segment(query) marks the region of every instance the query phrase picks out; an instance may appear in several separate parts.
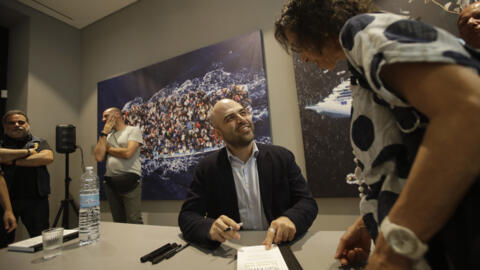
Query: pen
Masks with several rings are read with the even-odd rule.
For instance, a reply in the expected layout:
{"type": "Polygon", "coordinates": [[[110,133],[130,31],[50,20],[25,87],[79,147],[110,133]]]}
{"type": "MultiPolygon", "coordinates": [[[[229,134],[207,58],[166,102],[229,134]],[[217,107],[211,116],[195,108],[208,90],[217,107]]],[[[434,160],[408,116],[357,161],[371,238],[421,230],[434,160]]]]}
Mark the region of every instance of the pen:
{"type": "Polygon", "coordinates": [[[156,257],[162,254],[170,249],[171,249],[172,244],[171,243],[167,243],[161,247],[140,258],[140,261],[143,263],[147,261],[151,260],[156,257]]]}
{"type": "MultiPolygon", "coordinates": [[[[233,228],[234,227],[231,226],[227,227],[225,230],[224,228],[224,232],[227,232],[233,230],[233,228]]],[[[237,224],[241,227],[240,228],[243,226],[243,222],[241,222],[237,224]]]]}

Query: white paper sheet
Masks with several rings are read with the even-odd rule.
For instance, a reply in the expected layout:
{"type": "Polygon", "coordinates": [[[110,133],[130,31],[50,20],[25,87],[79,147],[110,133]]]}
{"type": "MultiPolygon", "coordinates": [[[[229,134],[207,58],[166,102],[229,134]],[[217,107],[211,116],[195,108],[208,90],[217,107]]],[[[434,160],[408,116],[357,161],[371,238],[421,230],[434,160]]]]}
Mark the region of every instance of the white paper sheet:
{"type": "Polygon", "coordinates": [[[272,247],[270,250],[266,250],[264,245],[260,245],[258,246],[252,246],[244,247],[240,248],[237,252],[237,270],[288,270],[288,268],[279,249],[276,245],[272,245],[272,247]]]}

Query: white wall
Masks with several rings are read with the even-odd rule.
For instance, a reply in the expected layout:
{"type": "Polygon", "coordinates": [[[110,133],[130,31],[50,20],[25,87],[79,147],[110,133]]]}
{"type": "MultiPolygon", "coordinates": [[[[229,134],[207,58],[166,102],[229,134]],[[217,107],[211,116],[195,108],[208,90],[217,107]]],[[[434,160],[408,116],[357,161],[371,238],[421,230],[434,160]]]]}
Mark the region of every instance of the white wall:
{"type": "MultiPolygon", "coordinates": [[[[95,145],[96,138],[97,88],[97,82],[135,70],[193,50],[260,29],[263,31],[265,57],[269,96],[273,142],[286,147],[293,151],[301,168],[305,173],[305,164],[297,98],[294,78],[292,58],[286,54],[274,39],[273,23],[283,4],[284,0],[201,0],[143,0],[138,3],[124,9],[82,30],[82,70],[81,83],[83,105],[80,115],[80,125],[82,129],[78,130],[81,144],[90,149],[95,145]]],[[[333,230],[344,230],[358,214],[357,198],[346,199],[317,199],[320,211],[316,224],[319,228],[333,230]]],[[[153,224],[176,225],[177,214],[183,201],[143,201],[144,221],[153,224]]],[[[103,218],[111,220],[107,205],[102,205],[103,218]]],[[[93,157],[89,154],[87,163],[94,164],[93,157]]]]}

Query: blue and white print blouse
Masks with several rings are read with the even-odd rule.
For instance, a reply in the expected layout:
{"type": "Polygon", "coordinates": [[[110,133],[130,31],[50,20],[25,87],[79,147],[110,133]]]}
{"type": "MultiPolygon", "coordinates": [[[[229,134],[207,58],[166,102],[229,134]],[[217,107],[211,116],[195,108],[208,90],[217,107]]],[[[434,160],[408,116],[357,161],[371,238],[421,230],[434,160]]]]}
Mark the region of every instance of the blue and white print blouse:
{"type": "Polygon", "coordinates": [[[400,62],[436,62],[457,64],[470,67],[479,73],[480,65],[472,56],[477,52],[464,47],[456,37],[443,30],[406,17],[388,13],[376,13],[359,15],[352,18],[343,26],[340,36],[340,41],[352,70],[352,74],[357,74],[358,80],[352,80],[352,112],[350,138],[357,164],[361,171],[361,178],[368,187],[360,203],[360,211],[371,236],[374,240],[378,234],[378,226],[394,204],[405,183],[417,149],[409,145],[405,141],[409,134],[420,133],[417,143],[421,142],[424,127],[428,124],[428,119],[415,110],[409,103],[390,90],[382,81],[379,75],[383,66],[400,62]],[[408,125],[409,117],[413,118],[413,125],[408,125]],[[403,117],[408,124],[403,123],[403,117]],[[397,116],[394,112],[400,112],[397,116]]]}

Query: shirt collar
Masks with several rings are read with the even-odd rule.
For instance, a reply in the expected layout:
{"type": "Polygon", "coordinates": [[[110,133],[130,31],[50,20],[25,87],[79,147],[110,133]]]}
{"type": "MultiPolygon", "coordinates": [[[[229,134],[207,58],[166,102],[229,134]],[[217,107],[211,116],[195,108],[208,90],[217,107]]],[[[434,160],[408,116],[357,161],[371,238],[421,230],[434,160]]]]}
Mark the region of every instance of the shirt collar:
{"type": "MultiPolygon", "coordinates": [[[[249,159],[253,157],[257,157],[259,152],[259,150],[254,140],[253,142],[253,147],[252,154],[249,159]]],[[[234,160],[241,161],[239,158],[232,154],[228,148],[229,147],[225,147],[227,151],[227,155],[230,161],[234,160]]],[[[243,164],[243,161],[242,162],[243,164]]]]}

